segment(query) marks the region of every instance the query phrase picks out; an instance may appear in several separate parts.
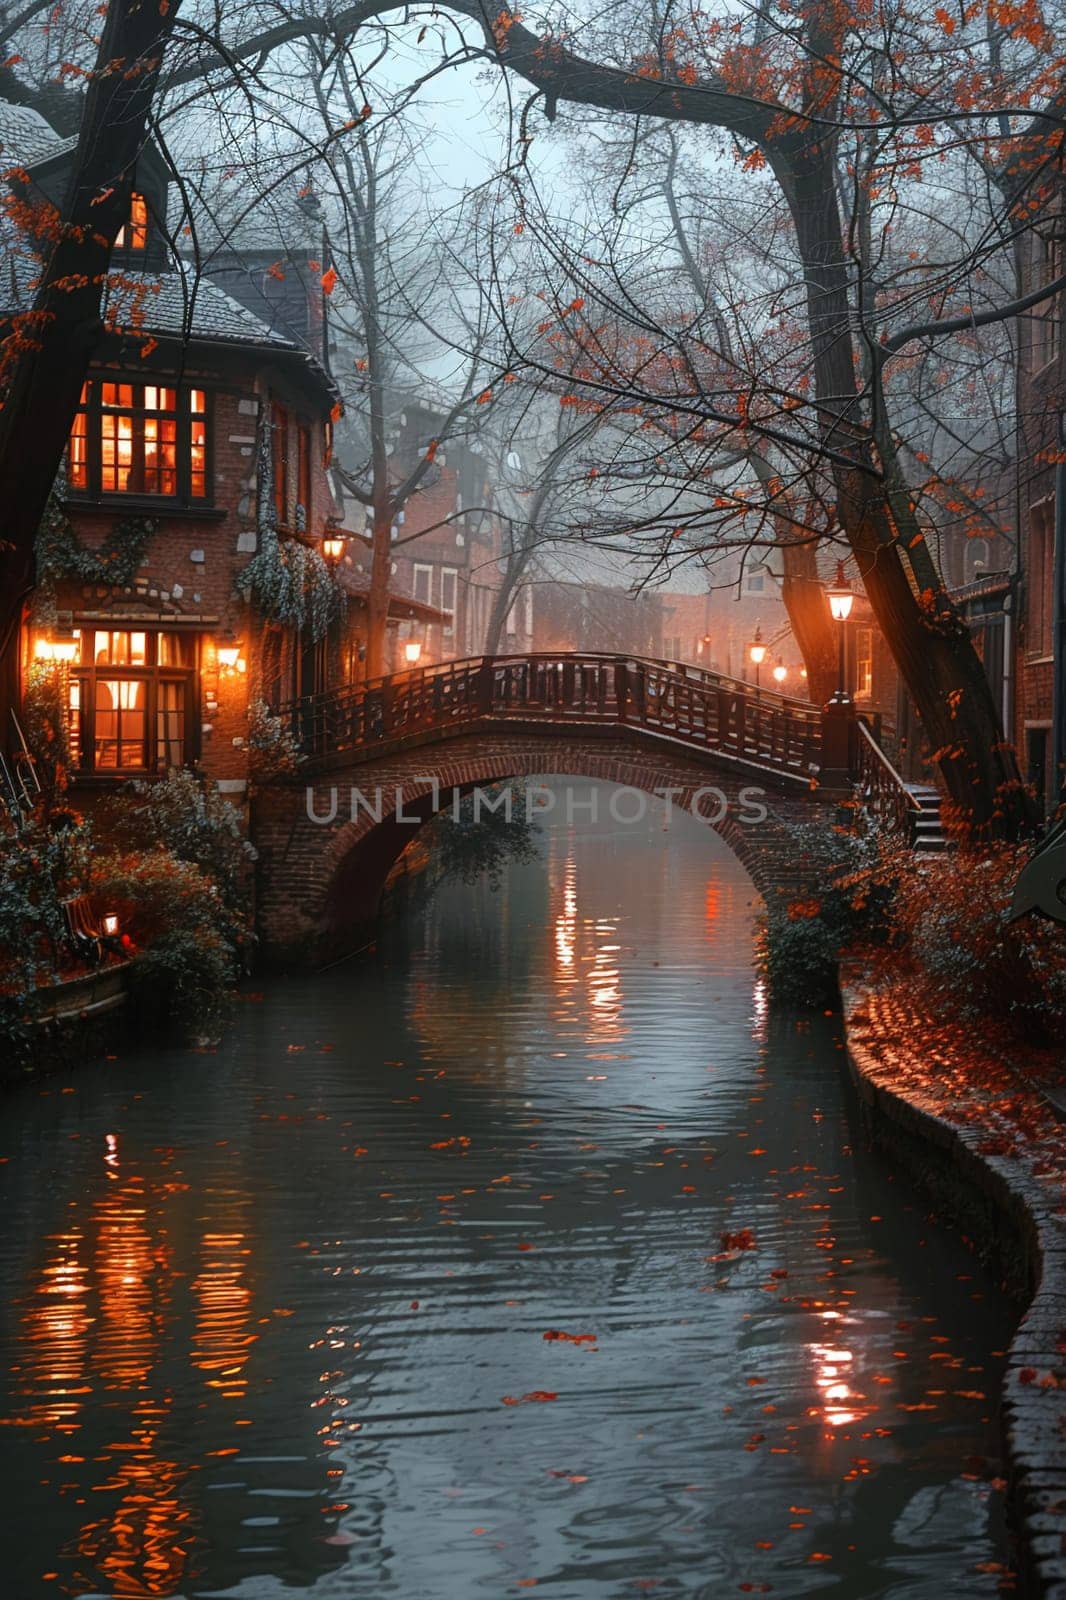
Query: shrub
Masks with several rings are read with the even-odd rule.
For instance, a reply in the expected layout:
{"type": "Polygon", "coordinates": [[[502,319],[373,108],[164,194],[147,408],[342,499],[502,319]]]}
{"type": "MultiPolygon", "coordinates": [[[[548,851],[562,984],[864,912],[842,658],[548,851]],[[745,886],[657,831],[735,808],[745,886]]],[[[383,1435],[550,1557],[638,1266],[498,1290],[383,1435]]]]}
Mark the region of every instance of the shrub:
{"type": "Polygon", "coordinates": [[[253,699],[248,708],[249,731],[248,744],[251,774],[261,781],[295,772],[301,760],[299,744],[286,720],[273,713],[262,699],[253,699]]]}
{"type": "Polygon", "coordinates": [[[1066,1014],[1066,929],[1034,914],[1010,924],[1006,920],[1015,883],[1032,849],[1014,844],[997,844],[927,860],[912,856],[909,871],[900,876],[892,917],[899,941],[923,981],[928,996],[936,1010],[969,1021],[997,1020],[1023,1040],[1042,1042],[1059,1029],[1066,1014]]]}
{"type": "Polygon", "coordinates": [[[839,961],[850,954],[895,963],[897,981],[919,985],[923,1005],[948,1020],[1000,1025],[1021,1041],[1046,1043],[1060,1028],[1066,1013],[1066,929],[1034,915],[1009,925],[1007,916],[1015,883],[1029,854],[1028,847],[1003,843],[929,857],[869,835],[853,835],[834,830],[820,839],[810,828],[796,830],[797,847],[817,863],[824,887],[814,896],[766,914],[762,943],[764,963],[773,997],[791,1004],[826,1005],[836,998],[839,961]]]}
{"type": "Polygon", "coordinates": [[[66,928],[62,901],[84,890],[87,882],[90,839],[89,829],[72,813],[63,812],[52,819],[34,818],[18,832],[9,822],[0,835],[0,1039],[11,1049],[30,1036],[36,987],[56,980],[64,961],[66,928]]]}
{"type": "Polygon", "coordinates": [[[94,891],[120,918],[120,925],[131,943],[131,986],[142,1013],[160,1028],[171,1027],[191,1037],[215,1033],[224,1013],[226,998],[236,974],[239,950],[245,934],[243,921],[228,909],[217,885],[198,867],[161,847],[153,849],[100,856],[94,863],[94,891]]]}
{"type": "Polygon", "coordinates": [[[772,998],[788,1004],[822,1008],[837,1001],[839,961],[859,944],[881,946],[894,940],[891,911],[896,882],[903,868],[901,852],[880,842],[876,836],[837,828],[827,830],[807,825],[793,830],[797,856],[816,869],[813,876],[822,885],[815,895],[780,906],[771,906],[764,917],[760,943],[762,960],[772,998]]]}
{"type": "Polygon", "coordinates": [[[250,863],[255,859],[255,849],[244,836],[240,812],[213,787],[188,770],[174,770],[164,779],[151,783],[135,780],[101,812],[101,829],[119,851],[164,849],[182,861],[193,864],[216,883],[228,913],[243,917],[248,899],[250,863]]]}

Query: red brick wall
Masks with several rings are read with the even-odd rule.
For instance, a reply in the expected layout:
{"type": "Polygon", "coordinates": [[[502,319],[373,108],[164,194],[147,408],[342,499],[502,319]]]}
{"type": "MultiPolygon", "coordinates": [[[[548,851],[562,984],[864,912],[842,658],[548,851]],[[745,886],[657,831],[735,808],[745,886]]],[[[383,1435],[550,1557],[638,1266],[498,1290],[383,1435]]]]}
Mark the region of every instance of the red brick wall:
{"type": "MultiPolygon", "coordinates": [[[[77,535],[88,547],[97,547],[116,522],[131,516],[153,516],[158,525],[135,581],[124,588],[64,581],[57,586],[57,605],[75,627],[166,627],[170,622],[197,633],[199,640],[200,721],[202,769],[215,780],[244,780],[247,776],[247,703],[257,681],[256,643],[262,624],[235,595],[235,580],[256,550],[256,440],[259,406],[269,393],[287,406],[293,419],[311,426],[311,502],[306,530],[319,537],[335,505],[324,463],[325,433],[330,403],[323,390],[314,395],[298,376],[288,382],[285,370],[263,371],[263,353],[218,356],[215,366],[205,364],[201,345],[199,362],[192,354],[181,375],[190,383],[201,382],[210,389],[213,515],[170,509],[162,499],[147,512],[112,497],[106,510],[70,499],[67,508],[77,535]],[[221,673],[215,652],[218,641],[240,643],[248,670],[242,674],[221,673]]],[[[295,503],[297,478],[297,432],[289,427],[291,503],[295,503]]],[[[27,632],[24,660],[28,661],[34,643],[27,632]]]]}

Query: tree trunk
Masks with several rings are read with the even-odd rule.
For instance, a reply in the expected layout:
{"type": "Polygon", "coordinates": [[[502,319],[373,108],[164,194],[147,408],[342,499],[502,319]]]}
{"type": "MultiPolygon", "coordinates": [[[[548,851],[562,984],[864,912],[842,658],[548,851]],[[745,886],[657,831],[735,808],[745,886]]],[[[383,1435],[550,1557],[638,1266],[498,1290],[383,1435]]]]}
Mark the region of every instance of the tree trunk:
{"type": "Polygon", "coordinates": [[[499,653],[501,639],[508,614],[517,597],[517,592],[530,557],[530,551],[518,550],[508,555],[501,586],[494,597],[485,639],[484,654],[494,655],[499,653]]]}
{"type": "Polygon", "coordinates": [[[782,598],[793,634],[807,672],[807,698],[819,705],[824,704],[837,689],[838,658],[832,623],[817,567],[817,552],[814,542],[797,543],[788,528],[780,533],[783,564],[782,598]]]}
{"type": "Polygon", "coordinates": [[[901,559],[898,519],[892,516],[860,415],[853,354],[847,266],[836,191],[832,146],[789,140],[773,151],[772,159],[789,202],[806,279],[808,311],[823,443],[838,456],[849,456],[855,465],[833,464],[839,521],[849,540],[874,614],[916,705],[950,799],[955,825],[968,836],[1014,836],[1035,826],[1035,810],[1022,784],[1014,751],[1004,739],[991,689],[966,627],[943,588],[915,592],[901,559]]]}
{"type": "Polygon", "coordinates": [[[373,507],[371,572],[368,596],[368,626],[366,668],[366,677],[372,679],[383,675],[390,669],[387,657],[387,634],[392,556],[392,514],[390,504],[378,502],[373,507]]]}
{"type": "Polygon", "coordinates": [[[837,644],[817,566],[817,542],[812,538],[797,539],[796,530],[787,517],[774,508],[774,500],[780,505],[787,504],[787,497],[782,494],[780,481],[770,462],[759,451],[753,451],[750,458],[755,473],[766,492],[774,518],[775,537],[782,554],[782,597],[792,632],[807,671],[807,697],[817,704],[825,704],[837,687],[837,644]]]}
{"type": "Polygon", "coordinates": [[[34,546],[37,530],[62,459],[88,366],[100,336],[102,294],[115,236],[127,217],[135,163],[141,151],[165,45],[177,17],[180,0],[165,6],[130,0],[111,0],[102,31],[94,75],[87,91],[71,181],[63,206],[58,237],[42,274],[30,315],[18,315],[0,347],[0,364],[7,369],[0,418],[0,481],[8,485],[0,550],[0,691],[4,741],[10,736],[10,705],[17,686],[18,635],[24,607],[35,580],[34,546]]]}

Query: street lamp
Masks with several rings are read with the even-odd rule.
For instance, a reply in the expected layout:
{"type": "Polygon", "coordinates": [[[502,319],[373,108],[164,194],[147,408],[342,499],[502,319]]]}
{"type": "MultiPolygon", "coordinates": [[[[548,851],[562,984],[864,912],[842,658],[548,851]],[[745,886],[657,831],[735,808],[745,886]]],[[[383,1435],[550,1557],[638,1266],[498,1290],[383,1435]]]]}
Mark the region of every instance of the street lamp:
{"type": "Polygon", "coordinates": [[[404,655],[406,663],[410,666],[416,665],[420,659],[422,648],[421,640],[409,639],[404,643],[404,655]]]}
{"type": "Polygon", "coordinates": [[[767,646],[762,642],[761,627],[757,622],[753,639],[749,647],[749,658],[755,667],[755,682],[757,696],[760,688],[760,667],[767,654],[767,646]]]}
{"type": "Polygon", "coordinates": [[[328,535],[322,539],[322,554],[327,563],[331,566],[338,564],[344,553],[345,542],[344,538],[337,535],[328,535]]]}
{"type": "Polygon", "coordinates": [[[788,670],[783,663],[782,659],[779,657],[777,663],[773,669],[773,676],[776,682],[779,686],[783,685],[788,675],[788,670]]]}
{"type": "Polygon", "coordinates": [[[846,688],[846,624],[851,612],[854,600],[854,593],[844,573],[843,560],[837,563],[837,571],[833,584],[826,589],[832,619],[840,624],[838,668],[838,686],[834,699],[841,704],[849,700],[846,688]]]}

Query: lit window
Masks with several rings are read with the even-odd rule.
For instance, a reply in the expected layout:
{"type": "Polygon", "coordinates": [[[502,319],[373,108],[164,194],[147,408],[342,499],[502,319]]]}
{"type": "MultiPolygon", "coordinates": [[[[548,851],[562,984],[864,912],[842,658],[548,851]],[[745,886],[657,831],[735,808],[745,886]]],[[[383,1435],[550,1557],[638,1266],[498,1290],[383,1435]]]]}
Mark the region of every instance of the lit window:
{"type": "Polygon", "coordinates": [[[164,385],[93,380],[85,384],[68,445],[68,481],[71,489],[91,494],[163,497],[181,500],[206,500],[208,492],[208,412],[205,391],[164,385]]]}
{"type": "Polygon", "coordinates": [[[855,677],[855,698],[867,700],[872,698],[873,690],[873,629],[858,626],[855,631],[856,672],[855,677]]]}
{"type": "Polygon", "coordinates": [[[115,241],[115,248],[137,251],[144,251],[147,246],[148,222],[148,211],[145,196],[135,191],[131,196],[130,209],[128,221],[121,227],[115,241]]]}
{"type": "Polygon", "coordinates": [[[136,629],[82,630],[79,662],[71,668],[70,700],[72,749],[76,766],[83,772],[118,775],[140,772],[164,772],[187,761],[191,711],[195,703],[195,639],[187,634],[136,629]]]}

